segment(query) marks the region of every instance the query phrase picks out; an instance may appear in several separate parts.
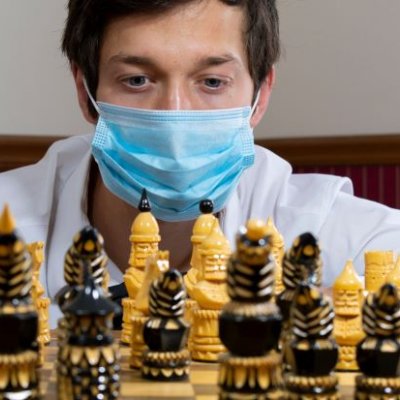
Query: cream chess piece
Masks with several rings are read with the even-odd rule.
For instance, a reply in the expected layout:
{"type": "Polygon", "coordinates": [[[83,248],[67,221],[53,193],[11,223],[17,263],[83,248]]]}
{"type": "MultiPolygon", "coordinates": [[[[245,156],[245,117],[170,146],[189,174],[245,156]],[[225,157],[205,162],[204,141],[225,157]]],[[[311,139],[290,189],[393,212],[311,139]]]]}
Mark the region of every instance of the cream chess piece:
{"type": "Polygon", "coordinates": [[[272,250],[271,251],[273,256],[275,260],[276,267],[275,272],[275,295],[279,295],[284,289],[284,286],[282,280],[282,261],[284,256],[285,250],[284,243],[284,239],[276,227],[271,217],[269,217],[267,221],[267,234],[270,235],[271,241],[272,250]]]}
{"type": "Polygon", "coordinates": [[[50,335],[49,316],[50,299],[43,296],[45,291],[40,281],[40,269],[44,259],[44,242],[39,241],[27,244],[27,248],[31,256],[33,273],[31,295],[32,293],[32,299],[38,313],[39,322],[38,337],[38,342],[41,344],[49,344],[51,339],[50,335]]]}
{"type": "Polygon", "coordinates": [[[124,277],[125,284],[129,297],[122,300],[123,312],[123,319],[121,337],[121,342],[125,344],[130,344],[132,335],[132,318],[135,313],[135,299],[143,283],[144,279],[146,260],[149,256],[156,255],[159,249],[158,245],[161,239],[159,232],[159,227],[157,222],[151,211],[151,207],[147,197],[146,191],[144,190],[138,207],[139,213],[134,220],[131,227],[131,234],[129,239],[131,243],[131,251],[129,261],[129,267],[126,271],[124,277]]]}
{"type": "Polygon", "coordinates": [[[334,336],[339,347],[339,359],[335,369],[344,370],[358,370],[358,366],[356,360],[356,347],[359,341],[363,339],[364,335],[362,328],[361,309],[363,301],[363,285],[360,278],[355,271],[353,263],[349,260],[340,274],[333,284],[333,301],[335,313],[334,326],[334,336]]]}
{"type": "Polygon", "coordinates": [[[229,300],[226,284],[226,265],[231,253],[229,242],[223,234],[220,228],[218,220],[216,220],[209,236],[204,240],[200,246],[200,251],[202,263],[201,268],[199,272],[197,285],[188,292],[191,298],[196,301],[198,308],[193,310],[193,319],[191,341],[191,349],[192,359],[203,361],[216,361],[220,353],[226,350],[219,339],[218,324],[218,319],[222,308],[229,300]]]}
{"type": "Polygon", "coordinates": [[[394,256],[393,251],[368,251],[364,253],[365,263],[365,287],[366,291],[370,293],[378,291],[385,282],[386,276],[390,273],[394,266],[394,256]]]}

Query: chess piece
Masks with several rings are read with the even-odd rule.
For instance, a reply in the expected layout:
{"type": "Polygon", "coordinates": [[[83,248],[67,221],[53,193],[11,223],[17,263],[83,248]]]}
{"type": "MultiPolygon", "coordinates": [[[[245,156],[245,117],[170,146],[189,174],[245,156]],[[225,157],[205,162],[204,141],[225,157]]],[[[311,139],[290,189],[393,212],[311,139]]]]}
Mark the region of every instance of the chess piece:
{"type": "Polygon", "coordinates": [[[191,340],[191,355],[193,360],[204,361],[217,361],[219,354],[226,350],[219,339],[218,326],[218,320],[222,307],[228,302],[229,298],[227,294],[226,281],[226,264],[231,253],[229,242],[223,234],[220,228],[218,220],[216,219],[210,234],[202,243],[199,249],[201,256],[202,263],[201,268],[198,273],[198,282],[191,290],[187,289],[191,299],[196,301],[198,308],[193,310],[193,316],[191,340]]]}
{"type": "Polygon", "coordinates": [[[400,399],[400,393],[400,299],[398,291],[393,285],[386,283],[377,292],[369,294],[364,303],[362,314],[363,326],[366,336],[357,346],[357,361],[362,374],[356,377],[356,399],[378,399],[382,400],[389,399],[400,399]]]}
{"type": "MultiPolygon", "coordinates": [[[[89,263],[91,273],[96,284],[101,286],[106,294],[108,291],[109,274],[107,268],[107,264],[108,258],[104,251],[104,240],[100,233],[94,228],[88,225],[74,235],[72,244],[65,255],[64,264],[64,277],[66,284],[56,295],[56,299],[61,310],[70,302],[73,301],[80,288],[83,284],[83,277],[82,262],[89,263]]],[[[65,344],[69,324],[68,315],[61,317],[58,321],[57,333],[58,349],[58,365],[62,365],[60,359],[62,350],[65,344]]]]}
{"type": "Polygon", "coordinates": [[[237,235],[237,249],[228,262],[228,290],[230,301],[224,307],[219,320],[219,329],[221,341],[230,352],[220,356],[219,382],[220,390],[220,399],[279,399],[284,398],[280,355],[276,351],[278,344],[281,327],[281,316],[278,308],[273,300],[275,271],[275,261],[272,255],[271,237],[267,234],[268,228],[263,221],[249,220],[247,226],[237,235]]]}
{"type": "Polygon", "coordinates": [[[275,295],[279,295],[284,289],[282,278],[282,262],[284,255],[285,250],[284,247],[284,241],[283,237],[277,229],[270,216],[267,221],[268,234],[271,238],[272,254],[275,260],[276,267],[275,278],[275,295]]]}
{"type": "Polygon", "coordinates": [[[135,299],[135,304],[131,319],[132,329],[132,333],[130,345],[131,349],[130,364],[131,368],[140,368],[142,365],[142,361],[143,355],[147,348],[143,336],[143,331],[145,323],[150,315],[149,294],[151,284],[169,269],[169,251],[158,251],[157,255],[149,256],[146,261],[146,265],[144,273],[143,283],[135,299]]]}
{"type": "Polygon", "coordinates": [[[171,270],[163,273],[164,274],[152,283],[149,294],[150,312],[150,317],[145,324],[143,332],[144,340],[150,350],[145,352],[141,371],[144,378],[156,380],[169,380],[174,381],[187,379],[189,371],[189,362],[190,356],[188,351],[185,347],[189,327],[182,317],[184,310],[185,292],[182,278],[179,272],[175,270],[171,270]]]}
{"type": "Polygon", "coordinates": [[[31,289],[32,299],[38,313],[39,321],[38,342],[41,344],[49,344],[51,339],[50,335],[49,316],[50,299],[46,297],[43,297],[44,289],[41,284],[39,275],[40,273],[40,269],[44,259],[43,242],[34,242],[27,245],[27,248],[31,256],[33,272],[32,283],[32,291],[31,289]]]}
{"type": "Polygon", "coordinates": [[[0,342],[0,399],[10,400],[14,399],[33,400],[39,399],[38,376],[36,368],[38,361],[38,346],[36,341],[38,329],[38,316],[31,297],[32,277],[32,265],[30,256],[25,244],[16,231],[14,220],[7,205],[6,205],[0,217],[0,342]]]}
{"type": "Polygon", "coordinates": [[[312,234],[307,232],[302,234],[295,239],[292,246],[284,256],[282,263],[282,277],[284,289],[277,297],[276,300],[281,312],[283,319],[281,338],[281,347],[283,351],[283,358],[286,368],[290,368],[286,361],[286,356],[285,352],[287,348],[286,343],[290,341],[291,335],[290,320],[289,322],[290,308],[298,285],[305,281],[320,287],[322,272],[322,261],[320,255],[320,249],[317,240],[312,234]]]}
{"type": "Polygon", "coordinates": [[[64,278],[67,284],[55,295],[61,309],[65,303],[72,300],[79,287],[83,282],[82,260],[87,260],[90,264],[90,271],[96,284],[102,287],[104,292],[108,293],[109,274],[107,268],[108,258],[104,250],[104,240],[101,234],[93,227],[88,225],[75,234],[72,244],[66,254],[64,262],[64,278]]]}
{"type": "Polygon", "coordinates": [[[339,346],[339,359],[335,369],[340,370],[358,370],[358,366],[356,360],[356,346],[364,336],[362,329],[361,313],[361,309],[363,301],[363,285],[360,278],[355,271],[353,263],[349,260],[340,274],[333,284],[333,301],[335,313],[334,328],[334,336],[336,341],[339,346]]]}
{"type": "Polygon", "coordinates": [[[287,359],[291,367],[291,372],[285,375],[285,381],[289,400],[311,399],[338,400],[337,388],[338,380],[332,371],[335,367],[338,357],[337,345],[332,337],[334,319],[335,315],[331,304],[327,297],[321,294],[319,290],[308,282],[302,282],[296,291],[291,310],[291,326],[293,330],[293,336],[288,344],[287,359]]]}
{"type": "Polygon", "coordinates": [[[397,289],[398,290],[400,290],[400,256],[398,256],[394,267],[388,274],[386,278],[386,283],[390,283],[394,285],[397,289]]]}
{"type": "MultiPolygon", "coordinates": [[[[212,213],[213,211],[213,202],[210,200],[202,200],[199,206],[201,214],[196,220],[195,224],[194,224],[191,238],[192,246],[192,254],[190,264],[190,269],[184,277],[184,282],[188,295],[185,305],[184,319],[191,325],[193,325],[193,311],[199,308],[197,302],[190,298],[189,291],[191,294],[198,281],[202,263],[200,252],[200,246],[204,239],[210,234],[216,218],[212,213]]],[[[189,334],[188,345],[190,351],[192,347],[192,336],[193,330],[191,329],[189,334]]]]}
{"type": "Polygon", "coordinates": [[[368,293],[375,292],[379,290],[381,286],[385,283],[386,277],[391,271],[394,266],[394,256],[393,251],[368,251],[364,253],[365,265],[365,288],[368,293]]]}
{"type": "Polygon", "coordinates": [[[118,346],[114,342],[112,334],[112,322],[114,313],[119,311],[119,306],[111,301],[100,287],[95,284],[95,279],[91,274],[89,260],[82,259],[81,271],[83,268],[83,285],[78,288],[74,298],[65,304],[62,310],[68,319],[68,328],[65,342],[62,347],[58,361],[58,395],[60,400],[83,399],[117,399],[119,392],[119,353],[118,346]]]}
{"type": "Polygon", "coordinates": [[[198,281],[198,275],[201,268],[201,257],[199,249],[201,244],[206,237],[210,234],[216,218],[212,213],[213,211],[213,204],[211,200],[202,200],[199,207],[202,214],[197,219],[194,225],[191,238],[192,246],[192,254],[190,264],[190,268],[184,279],[185,287],[192,292],[198,281]]]}
{"type": "Polygon", "coordinates": [[[135,299],[142,285],[144,278],[144,271],[147,257],[158,254],[158,245],[161,239],[159,232],[158,224],[151,211],[151,207],[147,195],[146,190],[143,190],[142,196],[138,208],[140,212],[133,221],[131,228],[131,234],[129,239],[131,243],[131,251],[129,261],[129,268],[125,271],[124,280],[128,293],[129,297],[122,300],[123,312],[123,319],[121,337],[121,343],[130,345],[132,336],[132,318],[135,314],[135,299]]]}

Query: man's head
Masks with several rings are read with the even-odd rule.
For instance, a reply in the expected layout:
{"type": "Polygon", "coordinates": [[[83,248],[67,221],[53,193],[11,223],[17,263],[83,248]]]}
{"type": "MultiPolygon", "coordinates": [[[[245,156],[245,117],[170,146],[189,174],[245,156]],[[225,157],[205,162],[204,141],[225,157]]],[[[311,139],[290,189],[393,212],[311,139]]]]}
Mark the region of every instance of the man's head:
{"type": "Polygon", "coordinates": [[[96,114],[93,109],[87,109],[87,98],[82,87],[82,77],[86,78],[91,93],[99,100],[132,107],[161,109],[176,108],[198,109],[225,108],[250,104],[256,93],[266,85],[268,90],[265,96],[261,96],[260,104],[268,102],[269,90],[273,80],[273,66],[279,55],[278,16],[274,0],[70,0],[68,17],[61,47],[72,64],[81,106],[87,119],[95,120],[96,114]]]}

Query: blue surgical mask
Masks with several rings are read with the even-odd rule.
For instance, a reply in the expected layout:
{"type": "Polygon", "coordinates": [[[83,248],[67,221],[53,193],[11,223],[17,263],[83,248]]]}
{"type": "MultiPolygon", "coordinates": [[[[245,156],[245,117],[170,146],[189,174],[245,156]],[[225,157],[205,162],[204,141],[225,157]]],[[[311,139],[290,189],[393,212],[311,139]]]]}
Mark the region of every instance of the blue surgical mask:
{"type": "Polygon", "coordinates": [[[143,187],[147,190],[153,213],[158,219],[165,221],[179,221],[195,219],[199,214],[199,201],[207,198],[213,200],[215,213],[222,210],[238,183],[242,172],[254,163],[254,140],[250,120],[252,110],[250,106],[238,108],[215,110],[172,110],[174,111],[136,109],[93,101],[99,113],[99,117],[92,145],[92,153],[99,167],[104,184],[111,192],[131,205],[137,208],[143,187]]]}

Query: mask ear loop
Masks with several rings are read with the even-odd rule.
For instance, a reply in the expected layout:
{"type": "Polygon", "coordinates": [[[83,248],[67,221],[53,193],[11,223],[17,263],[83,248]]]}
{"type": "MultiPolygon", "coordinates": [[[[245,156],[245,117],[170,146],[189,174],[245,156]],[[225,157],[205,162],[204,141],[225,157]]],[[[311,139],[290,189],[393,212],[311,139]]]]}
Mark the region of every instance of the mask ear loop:
{"type": "Polygon", "coordinates": [[[99,115],[100,115],[100,109],[97,104],[97,103],[91,94],[87,84],[86,78],[83,78],[83,84],[89,98],[93,106],[99,115]]]}
{"type": "Polygon", "coordinates": [[[250,118],[252,117],[258,105],[259,100],[260,96],[260,90],[258,90],[256,97],[252,106],[250,114],[250,118]]]}

